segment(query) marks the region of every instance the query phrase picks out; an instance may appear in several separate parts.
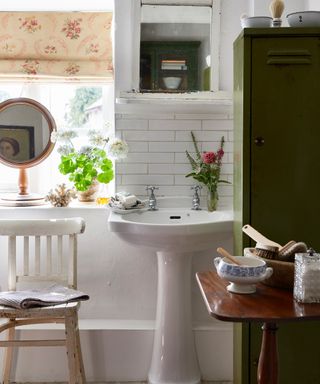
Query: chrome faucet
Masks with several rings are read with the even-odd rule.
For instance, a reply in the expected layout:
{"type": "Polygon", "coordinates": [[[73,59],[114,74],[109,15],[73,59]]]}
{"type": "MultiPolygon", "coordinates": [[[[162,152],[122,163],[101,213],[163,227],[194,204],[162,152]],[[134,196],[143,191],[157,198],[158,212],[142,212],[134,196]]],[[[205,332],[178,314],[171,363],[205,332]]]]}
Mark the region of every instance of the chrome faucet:
{"type": "Polygon", "coordinates": [[[157,210],[157,201],[154,192],[154,190],[158,190],[160,188],[152,186],[147,186],[146,189],[148,191],[150,191],[149,201],[148,206],[149,206],[148,210],[150,211],[154,211],[157,210]]]}
{"type": "Polygon", "coordinates": [[[201,210],[200,206],[200,202],[199,191],[203,188],[199,185],[196,185],[190,188],[195,191],[194,192],[194,193],[192,201],[192,210],[201,210]]]}

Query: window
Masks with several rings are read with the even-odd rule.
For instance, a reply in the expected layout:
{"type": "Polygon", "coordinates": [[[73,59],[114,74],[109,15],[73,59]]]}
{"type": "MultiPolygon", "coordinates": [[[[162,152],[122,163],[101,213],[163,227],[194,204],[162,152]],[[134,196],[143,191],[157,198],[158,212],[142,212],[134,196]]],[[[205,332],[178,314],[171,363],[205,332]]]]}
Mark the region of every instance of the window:
{"type": "MultiPolygon", "coordinates": [[[[24,97],[29,97],[43,104],[51,113],[56,123],[57,129],[70,128],[77,130],[78,134],[78,145],[87,144],[87,130],[92,129],[101,130],[105,128],[106,122],[113,126],[114,107],[113,104],[113,84],[108,84],[101,86],[87,84],[83,85],[67,83],[34,84],[28,83],[12,84],[5,83],[1,85],[0,102],[9,98],[24,97]]],[[[60,156],[55,148],[48,158],[38,165],[28,170],[30,181],[29,183],[31,192],[46,193],[57,184],[63,182],[68,183],[67,177],[60,174],[58,168],[60,156]]],[[[0,191],[5,192],[17,192],[18,169],[8,167],[0,163],[0,191]]]]}
{"type": "MultiPolygon", "coordinates": [[[[111,122],[112,127],[114,116],[114,87],[112,83],[97,87],[97,83],[93,84],[79,85],[76,83],[22,83],[10,83],[6,82],[1,84],[0,97],[1,101],[7,98],[26,97],[37,100],[48,108],[55,120],[58,129],[64,128],[70,126],[70,106],[71,100],[75,100],[77,89],[85,87],[87,89],[98,88],[102,97],[86,107],[87,120],[82,124],[73,124],[80,134],[79,140],[85,142],[85,133],[88,128],[102,129],[107,121],[111,122]]],[[[112,12],[114,8],[114,0],[92,0],[89,2],[86,0],[57,0],[53,2],[46,2],[38,0],[16,0],[12,2],[3,2],[1,11],[17,12],[44,11],[54,11],[63,12],[76,11],[80,12],[85,11],[95,11],[99,12],[110,11],[112,12]]],[[[58,165],[60,157],[55,148],[51,155],[37,166],[28,169],[30,190],[34,192],[46,193],[58,183],[67,182],[67,177],[60,174],[58,170],[58,165]]],[[[17,185],[19,170],[5,166],[0,163],[0,192],[9,191],[17,192],[17,185]]]]}

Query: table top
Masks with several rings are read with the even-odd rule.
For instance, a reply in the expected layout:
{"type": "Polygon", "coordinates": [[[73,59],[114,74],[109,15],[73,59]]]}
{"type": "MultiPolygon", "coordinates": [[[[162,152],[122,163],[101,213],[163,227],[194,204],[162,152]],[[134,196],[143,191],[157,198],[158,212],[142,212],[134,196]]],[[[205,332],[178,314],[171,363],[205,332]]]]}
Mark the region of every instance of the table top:
{"type": "Polygon", "coordinates": [[[291,291],[274,288],[261,284],[257,284],[257,292],[249,294],[238,294],[227,291],[226,287],[229,283],[220,278],[215,271],[209,271],[205,272],[198,272],[196,276],[201,292],[210,315],[220,320],[226,321],[237,322],[253,321],[262,322],[296,321],[303,320],[313,320],[320,319],[320,304],[316,303],[305,304],[296,302],[291,291]]]}

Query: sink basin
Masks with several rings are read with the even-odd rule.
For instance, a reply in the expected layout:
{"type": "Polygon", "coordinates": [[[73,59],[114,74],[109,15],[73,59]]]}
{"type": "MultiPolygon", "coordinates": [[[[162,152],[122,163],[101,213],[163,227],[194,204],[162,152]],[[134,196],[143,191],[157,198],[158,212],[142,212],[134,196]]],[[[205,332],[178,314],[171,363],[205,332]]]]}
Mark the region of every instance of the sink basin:
{"type": "Polygon", "coordinates": [[[190,209],[191,198],[179,198],[175,200],[171,198],[165,198],[158,201],[159,210],[149,211],[145,209],[124,214],[110,213],[109,220],[109,229],[122,239],[137,246],[153,248],[158,261],[158,276],[156,326],[154,338],[152,358],[148,378],[149,384],[200,384],[200,374],[192,330],[191,309],[191,261],[193,256],[197,256],[198,251],[210,249],[221,233],[232,230],[233,213],[229,210],[210,212],[205,210],[195,211],[190,209]]]}
{"type": "Polygon", "coordinates": [[[109,226],[111,231],[116,232],[118,236],[124,240],[133,244],[155,248],[156,250],[169,251],[175,250],[184,251],[197,251],[209,249],[212,243],[212,234],[230,231],[232,228],[232,220],[233,216],[232,211],[219,211],[209,212],[204,210],[196,211],[186,208],[160,208],[158,211],[152,211],[144,210],[124,215],[120,215],[112,212],[109,219],[109,226]]]}

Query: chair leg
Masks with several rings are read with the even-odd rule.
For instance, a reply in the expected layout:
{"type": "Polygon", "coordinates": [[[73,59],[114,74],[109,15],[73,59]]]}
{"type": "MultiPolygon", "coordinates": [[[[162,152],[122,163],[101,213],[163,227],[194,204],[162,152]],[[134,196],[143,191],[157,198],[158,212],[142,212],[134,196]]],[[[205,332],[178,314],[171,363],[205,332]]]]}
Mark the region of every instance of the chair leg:
{"type": "Polygon", "coordinates": [[[69,377],[69,384],[77,384],[77,374],[76,372],[77,368],[76,349],[76,319],[73,313],[66,315],[65,320],[66,345],[67,357],[68,357],[69,377]]]}
{"type": "MultiPolygon", "coordinates": [[[[10,382],[10,376],[12,363],[13,357],[13,346],[9,346],[5,348],[4,360],[3,373],[3,384],[9,384],[10,382]]],[[[7,340],[10,341],[15,339],[15,328],[13,325],[12,327],[8,329],[7,336],[7,340]]],[[[9,321],[14,323],[15,321],[14,319],[10,319],[9,321]]]]}
{"type": "Polygon", "coordinates": [[[76,357],[77,373],[78,383],[81,384],[86,384],[86,380],[84,366],[83,361],[81,348],[80,335],[78,323],[78,317],[76,314],[76,357]]]}

